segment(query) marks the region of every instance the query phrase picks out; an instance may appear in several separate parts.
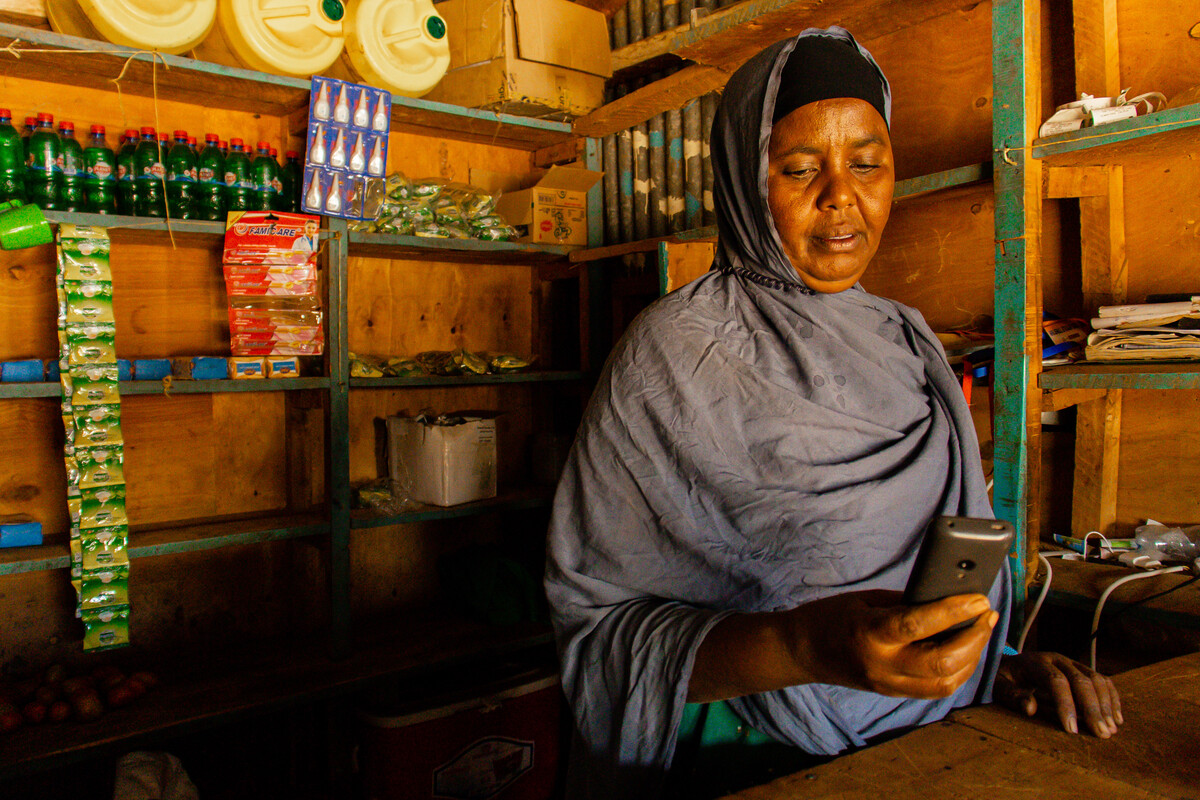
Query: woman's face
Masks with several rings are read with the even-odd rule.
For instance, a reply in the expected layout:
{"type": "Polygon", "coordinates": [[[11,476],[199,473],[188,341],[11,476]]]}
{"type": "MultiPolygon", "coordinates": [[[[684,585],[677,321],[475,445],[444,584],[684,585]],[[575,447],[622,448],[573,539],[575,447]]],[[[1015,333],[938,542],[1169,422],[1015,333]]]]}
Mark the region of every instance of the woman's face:
{"type": "Polygon", "coordinates": [[[874,106],[857,98],[836,98],[805,104],[774,124],[769,147],[768,204],[787,255],[807,286],[819,292],[838,292],[854,286],[874,256],[889,215],[895,182],[892,150],[887,125],[874,106]]]}

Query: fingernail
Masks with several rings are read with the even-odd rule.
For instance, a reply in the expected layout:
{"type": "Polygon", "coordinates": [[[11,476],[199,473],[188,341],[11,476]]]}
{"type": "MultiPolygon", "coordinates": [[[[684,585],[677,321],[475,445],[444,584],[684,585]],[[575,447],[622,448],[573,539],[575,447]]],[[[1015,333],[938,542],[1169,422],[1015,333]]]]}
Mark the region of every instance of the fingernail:
{"type": "Polygon", "coordinates": [[[1111,715],[1105,718],[1106,724],[1111,732],[1114,733],[1117,731],[1117,723],[1111,715]]]}
{"type": "Polygon", "coordinates": [[[1075,716],[1071,715],[1072,716],[1068,716],[1066,723],[1066,728],[1069,733],[1073,734],[1077,734],[1078,732],[1077,722],[1075,716]]]}
{"type": "Polygon", "coordinates": [[[993,628],[997,623],[999,619],[999,612],[993,611],[989,617],[989,627],[993,628]]]}
{"type": "Polygon", "coordinates": [[[1124,722],[1123,716],[1121,712],[1117,710],[1116,715],[1116,719],[1119,724],[1123,724],[1124,722]]]}
{"type": "Polygon", "coordinates": [[[969,612],[980,614],[990,609],[990,603],[986,597],[980,597],[970,603],[968,607],[969,612]]]}

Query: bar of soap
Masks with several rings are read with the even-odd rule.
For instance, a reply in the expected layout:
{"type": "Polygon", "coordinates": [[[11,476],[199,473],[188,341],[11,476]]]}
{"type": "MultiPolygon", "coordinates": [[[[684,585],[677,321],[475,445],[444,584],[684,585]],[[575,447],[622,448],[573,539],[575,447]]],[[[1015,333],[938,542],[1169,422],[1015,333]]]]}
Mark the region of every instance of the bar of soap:
{"type": "Polygon", "coordinates": [[[0,379],[4,382],[43,382],[45,371],[42,360],[19,360],[0,363],[0,379]]]}
{"type": "Polygon", "coordinates": [[[43,544],[42,524],[25,515],[0,516],[0,547],[11,547],[36,546],[43,544]]]}
{"type": "Polygon", "coordinates": [[[262,357],[235,356],[228,359],[228,377],[232,379],[256,379],[265,377],[265,363],[262,357]]]}
{"type": "Polygon", "coordinates": [[[164,358],[157,359],[134,359],[133,364],[133,376],[135,380],[160,380],[172,374],[171,360],[164,358]]]}

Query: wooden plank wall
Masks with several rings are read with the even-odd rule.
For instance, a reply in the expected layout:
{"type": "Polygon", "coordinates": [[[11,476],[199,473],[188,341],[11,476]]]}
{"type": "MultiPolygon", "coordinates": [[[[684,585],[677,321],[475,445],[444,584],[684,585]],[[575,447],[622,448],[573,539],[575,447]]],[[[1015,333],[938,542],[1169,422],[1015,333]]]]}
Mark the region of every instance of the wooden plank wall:
{"type": "MultiPolygon", "coordinates": [[[[1190,456],[1200,432],[1200,392],[1129,390],[1121,392],[1119,454],[1115,471],[1115,485],[1106,489],[1116,497],[1110,533],[1127,533],[1150,517],[1168,523],[1200,523],[1200,501],[1188,488],[1200,481],[1200,465],[1190,456]]],[[[1195,292],[1200,289],[1195,268],[1200,261],[1200,197],[1195,188],[1200,182],[1200,161],[1194,158],[1163,159],[1147,148],[1145,154],[1123,164],[1125,256],[1128,262],[1124,286],[1128,302],[1142,302],[1148,293],[1195,292]]],[[[1120,0],[1116,4],[1120,88],[1132,87],[1131,95],[1158,90],[1170,98],[1200,81],[1200,41],[1193,28],[1200,19],[1188,4],[1152,3],[1120,0]]],[[[1051,283],[1047,277],[1047,309],[1052,309],[1050,298],[1051,283]]],[[[1064,284],[1074,278],[1062,275],[1064,284]]]]}

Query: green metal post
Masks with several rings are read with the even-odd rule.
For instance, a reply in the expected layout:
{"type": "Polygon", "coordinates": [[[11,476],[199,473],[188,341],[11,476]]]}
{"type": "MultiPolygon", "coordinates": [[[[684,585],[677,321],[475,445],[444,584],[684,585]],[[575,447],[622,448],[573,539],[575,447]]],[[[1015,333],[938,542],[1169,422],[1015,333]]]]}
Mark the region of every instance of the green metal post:
{"type": "Polygon", "coordinates": [[[993,166],[995,201],[995,359],[993,372],[994,464],[993,506],[997,517],[1013,522],[1017,533],[1010,556],[1014,602],[1013,625],[1021,624],[1025,594],[1025,559],[1027,535],[1028,470],[1027,411],[1028,379],[1025,324],[1027,301],[1027,272],[1025,186],[1026,75],[1025,68],[1025,26],[1026,4],[1037,0],[993,0],[993,166]]]}

